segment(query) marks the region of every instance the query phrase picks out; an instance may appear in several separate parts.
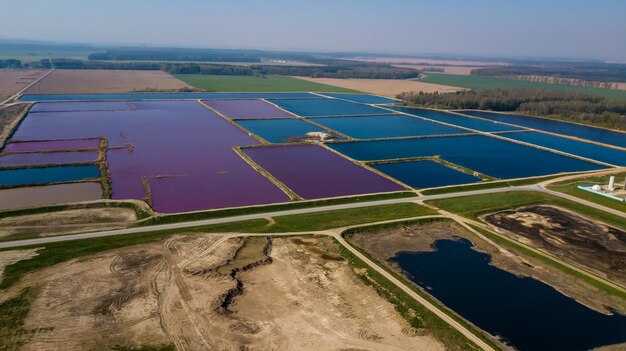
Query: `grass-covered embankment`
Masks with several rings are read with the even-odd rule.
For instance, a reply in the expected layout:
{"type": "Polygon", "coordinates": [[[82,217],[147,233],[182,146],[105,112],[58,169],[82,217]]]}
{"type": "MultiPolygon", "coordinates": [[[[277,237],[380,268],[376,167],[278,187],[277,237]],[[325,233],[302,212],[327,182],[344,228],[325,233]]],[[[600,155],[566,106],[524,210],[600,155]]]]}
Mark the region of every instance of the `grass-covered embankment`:
{"type": "Polygon", "coordinates": [[[294,201],[289,203],[263,206],[247,207],[219,210],[213,210],[179,214],[163,215],[159,215],[141,224],[143,225],[150,225],[176,223],[190,221],[227,217],[270,212],[310,208],[315,207],[336,205],[352,203],[375,201],[405,198],[416,197],[415,193],[407,191],[403,192],[399,192],[369,195],[363,195],[322,200],[306,201],[294,201]]]}

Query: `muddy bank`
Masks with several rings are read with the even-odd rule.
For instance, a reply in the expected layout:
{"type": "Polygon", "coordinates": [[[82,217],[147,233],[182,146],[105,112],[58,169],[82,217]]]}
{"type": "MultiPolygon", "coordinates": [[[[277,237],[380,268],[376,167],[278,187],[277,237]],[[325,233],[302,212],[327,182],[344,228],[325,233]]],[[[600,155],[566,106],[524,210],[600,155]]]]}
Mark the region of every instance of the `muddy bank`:
{"type": "Polygon", "coordinates": [[[392,259],[400,252],[426,252],[433,251],[433,243],[438,240],[445,239],[455,240],[459,238],[469,239],[474,245],[473,249],[488,254],[491,258],[492,265],[521,277],[531,277],[550,285],[564,294],[578,301],[595,310],[605,313],[609,313],[607,306],[619,311],[626,312],[626,302],[619,298],[607,294],[588,284],[578,280],[553,267],[549,266],[537,259],[525,256],[521,253],[491,244],[451,221],[436,221],[431,223],[403,225],[379,229],[366,230],[349,234],[347,239],[366,251],[379,261],[400,273],[406,275],[392,259]]]}
{"type": "Polygon", "coordinates": [[[535,205],[485,215],[483,220],[491,225],[499,232],[505,234],[532,246],[543,250],[570,263],[588,268],[601,275],[626,287],[626,232],[588,219],[569,211],[551,206],[535,205]]]}

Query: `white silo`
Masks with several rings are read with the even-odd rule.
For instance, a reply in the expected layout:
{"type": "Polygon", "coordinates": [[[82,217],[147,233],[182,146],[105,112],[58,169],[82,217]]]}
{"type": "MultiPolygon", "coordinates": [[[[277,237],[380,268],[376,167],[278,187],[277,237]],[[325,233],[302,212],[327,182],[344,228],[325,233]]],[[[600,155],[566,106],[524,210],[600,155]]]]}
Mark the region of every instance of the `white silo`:
{"type": "Polygon", "coordinates": [[[613,191],[614,190],[615,182],[615,176],[610,176],[609,180],[608,189],[609,191],[613,191]]]}

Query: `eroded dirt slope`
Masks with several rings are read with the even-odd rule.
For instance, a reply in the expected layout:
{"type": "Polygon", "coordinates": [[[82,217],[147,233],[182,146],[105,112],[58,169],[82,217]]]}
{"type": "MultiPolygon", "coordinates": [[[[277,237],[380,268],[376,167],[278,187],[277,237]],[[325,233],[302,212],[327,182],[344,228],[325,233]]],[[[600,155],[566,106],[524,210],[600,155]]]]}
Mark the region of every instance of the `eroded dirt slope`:
{"type": "Polygon", "coordinates": [[[413,329],[397,314],[392,306],[359,280],[345,260],[339,255],[334,242],[326,238],[294,238],[238,237],[223,235],[180,235],[158,242],[111,251],[57,265],[30,276],[15,287],[0,293],[0,302],[28,285],[39,286],[38,292],[27,317],[24,329],[38,331],[32,334],[17,336],[11,342],[25,342],[24,350],[105,350],[114,346],[161,345],[174,344],[178,350],[357,350],[376,350],[443,349],[442,345],[427,335],[413,329]]]}

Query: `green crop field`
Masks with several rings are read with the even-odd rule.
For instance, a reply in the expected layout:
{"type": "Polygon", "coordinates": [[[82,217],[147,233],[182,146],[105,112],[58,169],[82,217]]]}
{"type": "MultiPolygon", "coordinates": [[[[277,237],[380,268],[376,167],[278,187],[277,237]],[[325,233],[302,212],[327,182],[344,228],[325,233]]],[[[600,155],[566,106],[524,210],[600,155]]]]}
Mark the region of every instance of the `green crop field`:
{"type": "Polygon", "coordinates": [[[483,76],[471,76],[444,74],[430,74],[425,77],[418,80],[422,82],[452,86],[471,89],[514,89],[549,90],[588,94],[600,96],[610,100],[626,100],[626,91],[599,88],[568,86],[564,85],[543,83],[512,79],[483,76]]]}
{"type": "Polygon", "coordinates": [[[268,76],[264,77],[244,76],[214,75],[184,74],[179,75],[173,75],[177,78],[194,87],[208,91],[227,92],[306,92],[310,91],[321,92],[358,92],[358,91],[312,82],[286,76],[268,76]]]}

